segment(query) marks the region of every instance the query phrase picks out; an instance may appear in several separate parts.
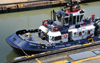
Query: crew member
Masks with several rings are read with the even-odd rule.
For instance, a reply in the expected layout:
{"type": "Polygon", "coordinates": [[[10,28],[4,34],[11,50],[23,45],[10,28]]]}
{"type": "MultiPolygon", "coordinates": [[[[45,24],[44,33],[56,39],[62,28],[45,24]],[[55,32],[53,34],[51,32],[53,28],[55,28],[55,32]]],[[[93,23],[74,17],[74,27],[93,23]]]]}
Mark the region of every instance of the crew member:
{"type": "Polygon", "coordinates": [[[95,20],[95,15],[93,13],[89,19],[90,22],[94,22],[95,20]]]}

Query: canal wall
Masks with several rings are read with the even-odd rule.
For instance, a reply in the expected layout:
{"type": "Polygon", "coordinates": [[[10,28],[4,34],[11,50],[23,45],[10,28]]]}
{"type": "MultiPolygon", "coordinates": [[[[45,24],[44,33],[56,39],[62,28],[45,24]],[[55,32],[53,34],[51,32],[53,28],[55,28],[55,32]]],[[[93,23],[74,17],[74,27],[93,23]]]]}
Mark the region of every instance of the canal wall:
{"type": "Polygon", "coordinates": [[[96,46],[100,45],[100,41],[96,41],[91,43],[86,44],[78,45],[68,47],[59,49],[60,50],[49,51],[41,53],[36,54],[28,57],[26,56],[22,57],[21,59],[15,60],[11,62],[5,62],[8,63],[17,63],[29,60],[41,57],[44,57],[50,55],[56,55],[54,54],[58,55],[57,54],[70,51],[84,48],[96,46]]]}
{"type": "MultiPolygon", "coordinates": [[[[41,9],[41,8],[49,8],[49,7],[61,6],[62,5],[62,6],[65,5],[66,3],[69,2],[69,0],[42,0],[42,1],[41,0],[21,0],[19,1],[19,0],[16,1],[15,0],[7,0],[6,2],[5,0],[1,1],[1,3],[0,3],[0,13],[8,13],[8,12],[19,12],[19,11],[26,11],[26,10],[41,9]],[[5,1],[4,3],[3,1],[5,1]],[[9,1],[11,1],[9,2],[9,1]],[[14,2],[13,2],[14,1],[14,2]]],[[[88,1],[87,0],[81,0],[82,2],[91,2],[91,0],[88,0],[88,1]]],[[[76,1],[76,0],[72,0],[72,1],[76,1]]],[[[98,1],[98,0],[94,0],[94,1],[98,1]]],[[[93,1],[93,0],[92,1],[93,1]]]]}

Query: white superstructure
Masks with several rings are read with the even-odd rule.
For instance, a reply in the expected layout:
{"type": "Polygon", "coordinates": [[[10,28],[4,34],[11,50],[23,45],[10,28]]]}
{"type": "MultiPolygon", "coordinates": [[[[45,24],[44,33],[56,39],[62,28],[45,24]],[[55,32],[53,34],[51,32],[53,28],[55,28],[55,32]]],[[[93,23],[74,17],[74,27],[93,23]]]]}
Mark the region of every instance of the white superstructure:
{"type": "MultiPolygon", "coordinates": [[[[66,10],[62,10],[64,9],[57,11],[59,12],[55,12],[53,9],[53,20],[44,20],[42,24],[39,28],[39,37],[40,37],[45,40],[46,40],[50,43],[62,43],[67,42],[80,40],[87,39],[91,37],[94,37],[95,27],[92,19],[92,21],[87,21],[89,22],[82,21],[83,19],[84,14],[85,14],[84,10],[81,9],[80,6],[75,3],[75,6],[72,2],[68,5],[66,5],[70,8],[66,10]],[[57,21],[56,19],[56,15],[58,19],[57,21]]],[[[94,17],[94,15],[91,16],[94,17]]]]}

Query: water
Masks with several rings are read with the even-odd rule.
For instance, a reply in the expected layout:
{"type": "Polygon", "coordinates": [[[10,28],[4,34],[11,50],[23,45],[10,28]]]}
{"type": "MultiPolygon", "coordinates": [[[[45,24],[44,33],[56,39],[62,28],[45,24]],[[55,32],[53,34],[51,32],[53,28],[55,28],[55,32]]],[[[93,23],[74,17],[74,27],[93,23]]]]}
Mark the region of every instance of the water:
{"type": "MultiPolygon", "coordinates": [[[[49,19],[50,19],[51,15],[50,17],[50,11],[54,9],[56,11],[60,9],[60,7],[57,7],[53,8],[44,9],[34,10],[21,12],[9,13],[4,14],[0,14],[0,33],[1,31],[0,36],[0,63],[8,62],[13,60],[13,58],[17,57],[20,55],[15,52],[14,51],[6,42],[5,40],[7,36],[11,35],[12,34],[16,31],[22,29],[26,29],[33,28],[33,29],[37,28],[42,24],[42,20],[49,19]]],[[[95,2],[82,4],[81,3],[81,7],[86,11],[86,15],[84,16],[88,17],[92,14],[95,14],[96,16],[97,18],[97,16],[100,17],[100,1],[95,2]]]]}

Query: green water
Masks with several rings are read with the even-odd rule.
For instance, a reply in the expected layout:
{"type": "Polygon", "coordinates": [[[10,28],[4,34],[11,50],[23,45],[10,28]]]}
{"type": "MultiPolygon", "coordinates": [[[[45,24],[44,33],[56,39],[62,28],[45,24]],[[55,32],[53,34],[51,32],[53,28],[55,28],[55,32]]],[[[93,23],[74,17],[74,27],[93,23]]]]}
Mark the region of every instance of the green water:
{"type": "MultiPolygon", "coordinates": [[[[49,19],[50,19],[50,11],[54,9],[56,11],[60,9],[60,7],[57,7],[53,8],[44,9],[34,10],[21,12],[9,13],[4,14],[0,14],[0,63],[8,62],[13,60],[13,58],[17,57],[20,55],[13,51],[13,50],[6,42],[5,40],[7,36],[11,35],[12,34],[16,31],[21,29],[25,29],[32,28],[34,29],[39,27],[42,23],[42,20],[49,19]]],[[[97,18],[97,16],[100,17],[100,1],[95,2],[82,4],[79,5],[86,11],[86,16],[85,14],[86,18],[88,15],[88,18],[91,14],[95,14],[96,16],[97,18]]]]}

